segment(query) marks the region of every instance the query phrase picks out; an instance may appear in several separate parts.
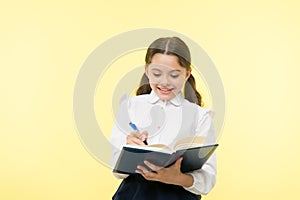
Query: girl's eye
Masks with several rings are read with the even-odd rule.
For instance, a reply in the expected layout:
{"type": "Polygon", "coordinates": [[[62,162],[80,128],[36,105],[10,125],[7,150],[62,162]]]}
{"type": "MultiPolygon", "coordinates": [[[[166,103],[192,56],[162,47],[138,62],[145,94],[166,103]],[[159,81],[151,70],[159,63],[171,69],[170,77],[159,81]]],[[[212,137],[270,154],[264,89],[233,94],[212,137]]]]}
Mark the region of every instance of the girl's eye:
{"type": "Polygon", "coordinates": [[[176,78],[180,76],[178,74],[174,75],[176,74],[171,74],[172,79],[173,78],[176,78]]]}
{"type": "Polygon", "coordinates": [[[159,77],[161,75],[157,73],[153,73],[153,74],[155,77],[159,77]]]}

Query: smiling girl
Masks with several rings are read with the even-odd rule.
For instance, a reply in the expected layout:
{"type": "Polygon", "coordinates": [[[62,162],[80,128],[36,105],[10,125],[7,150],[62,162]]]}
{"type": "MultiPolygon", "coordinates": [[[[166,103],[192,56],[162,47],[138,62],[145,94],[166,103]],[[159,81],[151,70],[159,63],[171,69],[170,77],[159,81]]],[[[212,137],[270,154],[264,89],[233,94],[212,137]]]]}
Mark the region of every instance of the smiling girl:
{"type": "MultiPolygon", "coordinates": [[[[145,145],[146,139],[149,145],[159,143],[169,145],[179,138],[191,136],[202,136],[206,138],[206,143],[210,143],[215,142],[215,135],[212,120],[213,112],[208,109],[202,108],[202,101],[201,96],[196,89],[195,80],[191,73],[191,58],[188,46],[179,37],[167,37],[155,40],[148,48],[145,60],[146,62],[145,71],[138,89],[136,97],[132,97],[128,106],[128,113],[137,126],[139,130],[145,130],[141,133],[134,131],[127,135],[115,125],[112,131],[111,138],[111,145],[119,148],[113,148],[112,165],[115,164],[122,148],[125,144],[138,145],[145,145]],[[151,122],[151,111],[154,106],[160,106],[164,113],[165,119],[153,134],[144,128],[151,122]],[[183,113],[189,113],[185,116],[183,113]]],[[[124,179],[113,197],[114,200],[158,200],[201,199],[201,194],[206,194],[214,187],[216,180],[216,159],[215,154],[203,165],[201,169],[186,173],[182,173],[180,169],[182,158],[179,158],[172,166],[163,168],[146,161],[144,162],[151,170],[151,171],[140,165],[137,166],[136,173],[130,176],[126,175],[116,174],[116,177],[124,179]]]]}

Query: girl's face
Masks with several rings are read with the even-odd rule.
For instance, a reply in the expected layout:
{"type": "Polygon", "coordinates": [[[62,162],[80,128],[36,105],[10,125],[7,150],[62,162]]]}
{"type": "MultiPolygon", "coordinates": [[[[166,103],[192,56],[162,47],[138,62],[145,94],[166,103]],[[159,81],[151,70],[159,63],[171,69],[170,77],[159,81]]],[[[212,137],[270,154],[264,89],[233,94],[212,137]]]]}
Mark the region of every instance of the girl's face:
{"type": "Polygon", "coordinates": [[[152,57],[150,64],[145,68],[146,75],[148,76],[151,89],[161,98],[159,99],[166,101],[171,99],[177,95],[181,90],[185,82],[189,77],[191,72],[186,70],[184,67],[180,66],[179,62],[177,57],[173,55],[169,55],[157,53],[152,57]]]}

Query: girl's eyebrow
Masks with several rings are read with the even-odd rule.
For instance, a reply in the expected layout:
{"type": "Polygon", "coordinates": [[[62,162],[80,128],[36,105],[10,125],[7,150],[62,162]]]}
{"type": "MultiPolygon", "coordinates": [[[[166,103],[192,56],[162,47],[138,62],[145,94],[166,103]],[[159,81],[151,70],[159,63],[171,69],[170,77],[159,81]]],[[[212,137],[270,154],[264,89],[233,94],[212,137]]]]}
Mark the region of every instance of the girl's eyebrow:
{"type": "Polygon", "coordinates": [[[153,68],[150,69],[153,70],[162,71],[158,68],[153,67],[153,68]]]}
{"type": "MultiPolygon", "coordinates": [[[[181,72],[181,70],[175,69],[174,70],[170,70],[169,73],[176,72],[181,72]]],[[[158,68],[153,67],[151,70],[156,70],[162,72],[160,71],[163,71],[158,68]]]]}
{"type": "Polygon", "coordinates": [[[171,70],[170,73],[175,72],[180,72],[182,71],[177,69],[175,70],[171,70]]]}

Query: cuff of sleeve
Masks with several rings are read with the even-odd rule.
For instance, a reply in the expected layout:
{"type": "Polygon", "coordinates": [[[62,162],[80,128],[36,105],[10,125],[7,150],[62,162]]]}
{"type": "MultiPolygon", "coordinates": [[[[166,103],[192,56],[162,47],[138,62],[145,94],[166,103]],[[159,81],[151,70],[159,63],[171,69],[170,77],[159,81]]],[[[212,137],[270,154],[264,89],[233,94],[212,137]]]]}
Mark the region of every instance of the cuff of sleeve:
{"type": "Polygon", "coordinates": [[[190,191],[194,190],[192,189],[195,188],[196,182],[196,178],[193,173],[187,173],[193,177],[193,184],[189,187],[182,187],[185,189],[189,191],[190,191]]]}

